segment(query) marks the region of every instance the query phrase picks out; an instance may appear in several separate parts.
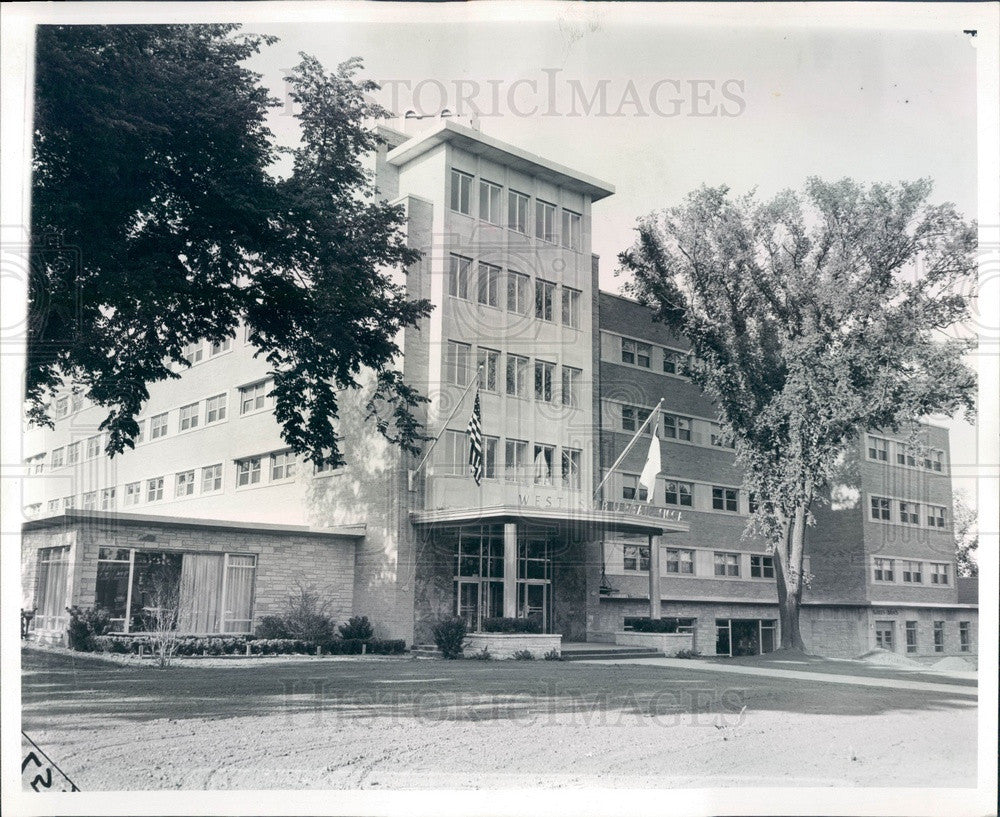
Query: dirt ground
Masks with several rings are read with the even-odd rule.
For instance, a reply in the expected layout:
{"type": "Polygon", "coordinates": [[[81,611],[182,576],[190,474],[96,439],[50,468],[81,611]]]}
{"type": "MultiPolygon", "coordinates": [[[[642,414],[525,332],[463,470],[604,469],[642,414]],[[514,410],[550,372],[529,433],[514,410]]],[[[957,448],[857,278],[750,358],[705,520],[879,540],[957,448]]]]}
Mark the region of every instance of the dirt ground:
{"type": "Polygon", "coordinates": [[[182,663],[169,668],[117,665],[86,657],[29,650],[23,652],[23,729],[82,790],[310,788],[673,787],[764,786],[975,786],[976,699],[961,694],[872,688],[734,675],[659,667],[590,665],[585,663],[401,660],[278,661],[255,665],[203,666],[182,663]]]}

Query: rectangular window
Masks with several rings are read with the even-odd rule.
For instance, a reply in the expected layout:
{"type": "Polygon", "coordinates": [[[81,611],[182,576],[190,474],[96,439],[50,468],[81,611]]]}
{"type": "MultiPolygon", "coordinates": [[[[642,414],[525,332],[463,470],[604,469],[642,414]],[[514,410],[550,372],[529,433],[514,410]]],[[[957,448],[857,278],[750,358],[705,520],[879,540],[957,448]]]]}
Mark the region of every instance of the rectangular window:
{"type": "Polygon", "coordinates": [[[481,368],[481,373],[480,386],[484,391],[495,392],[499,392],[499,370],[500,352],[493,350],[480,347],[477,350],[477,368],[481,368]]]}
{"type": "Polygon", "coordinates": [[[943,468],[943,462],[944,452],[935,449],[932,453],[931,469],[937,472],[942,472],[943,468]]]}
{"type": "Polygon", "coordinates": [[[508,228],[523,234],[527,234],[528,212],[528,197],[514,190],[508,190],[508,228]]]}
{"type": "Polygon", "coordinates": [[[74,393],[70,395],[70,412],[74,412],[80,411],[83,407],[83,401],[84,399],[82,393],[74,393]]]}
{"type": "Polygon", "coordinates": [[[166,436],[168,431],[168,413],[164,412],[150,418],[150,438],[153,440],[166,436]]]}
{"type": "Polygon", "coordinates": [[[740,573],[740,562],[738,553],[714,552],[714,575],[725,577],[739,577],[740,573]]]}
{"type": "Polygon", "coordinates": [[[514,439],[506,439],[505,444],[505,478],[509,481],[523,481],[527,473],[528,442],[514,439]]]}
{"type": "Polygon", "coordinates": [[[890,582],[894,582],[894,560],[885,558],[876,557],[874,560],[874,579],[877,581],[890,582]]]}
{"type": "Polygon", "coordinates": [[[467,215],[471,215],[471,195],[472,177],[459,171],[452,169],[451,174],[450,203],[451,210],[467,215]]]}
{"type": "Polygon", "coordinates": [[[527,397],[527,381],[528,359],[517,355],[508,354],[506,358],[506,394],[510,396],[519,397],[527,397]]]}
{"type": "Polygon", "coordinates": [[[683,375],[686,370],[686,354],[669,349],[664,349],[663,366],[663,372],[676,375],[683,375]]]}
{"type": "Polygon", "coordinates": [[[535,283],[535,317],[540,320],[553,321],[553,307],[555,288],[555,284],[545,281],[541,279],[537,279],[535,283]]]}
{"type": "Polygon", "coordinates": [[[69,414],[69,397],[61,397],[56,399],[55,404],[55,416],[57,420],[65,417],[69,414]]]}
{"type": "Polygon", "coordinates": [[[181,407],[179,411],[179,431],[184,431],[197,428],[199,419],[199,403],[195,402],[181,407]]]}
{"type": "Polygon", "coordinates": [[[775,578],[775,569],[773,557],[764,555],[750,555],[750,576],[756,578],[775,578]]]}
{"type": "Polygon", "coordinates": [[[471,259],[456,255],[451,255],[449,269],[449,296],[468,300],[472,263],[471,259]]]}
{"type": "Polygon", "coordinates": [[[464,387],[468,385],[470,380],[471,345],[450,340],[447,343],[446,372],[446,381],[455,385],[464,387]]]}
{"type": "Polygon", "coordinates": [[[919,525],[920,515],[920,505],[910,502],[899,502],[900,512],[900,521],[906,524],[919,525]]]}
{"type": "Polygon", "coordinates": [[[688,507],[692,507],[693,484],[688,482],[684,482],[672,480],[665,481],[665,503],[669,505],[688,507]]]}
{"type": "Polygon", "coordinates": [[[722,426],[716,423],[711,423],[710,428],[710,441],[711,445],[718,447],[730,448],[734,447],[731,440],[722,430],[722,426]]]}
{"type": "Polygon", "coordinates": [[[261,457],[255,457],[237,461],[237,487],[259,484],[261,481],[261,457]]]}
{"type": "Polygon", "coordinates": [[[868,458],[875,461],[888,462],[888,440],[870,435],[868,437],[868,458]]]}
{"type": "Polygon", "coordinates": [[[738,512],[738,489],[729,488],[714,486],[712,489],[712,501],[714,510],[723,510],[729,512],[738,512]]]}
{"type": "Polygon", "coordinates": [[[562,246],[578,251],[582,248],[582,216],[577,213],[564,209],[562,211],[562,246]]]}
{"type": "Polygon", "coordinates": [[[556,209],[555,205],[540,200],[536,200],[535,215],[536,213],[536,237],[544,241],[551,243],[556,243],[555,226],[555,215],[556,209]]]}
{"type": "Polygon", "coordinates": [[[483,436],[483,478],[488,479],[497,479],[497,459],[499,438],[491,436],[483,436]]]}
{"type": "Polygon", "coordinates": [[[622,345],[621,358],[623,363],[640,366],[646,368],[650,368],[651,350],[652,347],[648,344],[624,338],[622,338],[622,345]]]}
{"type": "Polygon", "coordinates": [[[211,343],[210,348],[210,356],[215,356],[230,350],[232,347],[232,338],[225,338],[224,340],[211,343]]]}
{"type": "Polygon", "coordinates": [[[146,487],[146,502],[152,502],[159,501],[163,499],[164,480],[163,476],[147,480],[146,487]]]}
{"type": "Polygon", "coordinates": [[[960,650],[962,652],[971,652],[971,623],[968,621],[959,621],[960,650]]]}
{"type": "Polygon", "coordinates": [[[631,545],[623,545],[623,569],[627,571],[635,571],[648,572],[650,568],[650,551],[649,546],[631,545]]]}
{"type": "Polygon", "coordinates": [[[101,490],[101,510],[108,511],[114,510],[116,506],[116,488],[114,487],[106,488],[101,490]]]}
{"type": "Polygon", "coordinates": [[[294,476],[296,471],[296,462],[295,455],[290,451],[271,453],[271,482],[290,478],[294,476]]]}
{"type": "Polygon", "coordinates": [[[622,429],[626,431],[637,431],[645,422],[650,414],[649,410],[644,408],[633,406],[624,405],[621,410],[622,412],[622,429]]]}
{"type": "Polygon", "coordinates": [[[542,485],[553,485],[553,473],[554,447],[549,445],[537,444],[534,447],[534,483],[542,485]]]}
{"type": "Polygon", "coordinates": [[[179,498],[194,495],[195,481],[195,470],[187,470],[176,474],[175,491],[175,498],[179,498]]]}
{"type": "Polygon", "coordinates": [[[915,467],[916,465],[916,458],[913,450],[911,447],[898,444],[897,457],[897,464],[915,467]]]}
{"type": "Polygon", "coordinates": [[[902,571],[902,581],[905,583],[922,583],[922,563],[918,561],[903,560],[901,565],[902,571]]]}
{"type": "Polygon", "coordinates": [[[452,430],[446,430],[442,438],[444,453],[444,460],[441,464],[442,473],[453,476],[462,476],[470,473],[468,461],[469,453],[469,441],[466,433],[452,430]]]}
{"type": "Polygon", "coordinates": [[[502,188],[488,181],[480,180],[479,193],[479,219],[497,225],[502,225],[502,188]]]}
{"type": "Polygon", "coordinates": [[[634,475],[624,474],[622,477],[622,498],[625,500],[633,500],[646,501],[648,498],[648,492],[646,487],[640,485],[638,476],[634,475]]]}
{"type": "Polygon", "coordinates": [[[949,565],[946,563],[930,563],[930,574],[931,584],[942,585],[949,585],[949,565]]]}
{"type": "Polygon", "coordinates": [[[223,393],[206,399],[206,412],[205,421],[206,425],[226,419],[227,407],[227,394],[223,393]]]}
{"type": "Polygon", "coordinates": [[[944,528],[946,519],[946,508],[939,506],[928,506],[927,524],[931,527],[944,528]]]}
{"type": "Polygon", "coordinates": [[[137,420],[138,432],[135,439],[136,444],[144,443],[145,439],[145,420],[137,420]]]}
{"type": "Polygon", "coordinates": [[[93,459],[99,456],[101,448],[101,435],[93,435],[86,440],[86,455],[88,459],[93,459]]]}
{"type": "Polygon", "coordinates": [[[62,502],[63,508],[67,510],[75,508],[75,498],[73,495],[64,497],[62,502]]]}
{"type": "Polygon", "coordinates": [[[139,504],[141,497],[141,482],[132,482],[125,485],[124,492],[124,506],[134,506],[139,504]]]}
{"type": "Polygon", "coordinates": [[[80,462],[80,442],[75,442],[67,445],[67,465],[74,465],[80,462]]]}
{"type": "Polygon", "coordinates": [[[563,366],[561,374],[562,378],[562,389],[561,396],[562,404],[567,406],[578,407],[581,405],[581,396],[580,391],[582,375],[582,370],[567,366],[563,366]]]}
{"type": "Polygon", "coordinates": [[[580,450],[569,448],[562,448],[562,480],[563,486],[571,490],[580,490],[581,486],[581,459],[582,453],[580,450]]]}
{"type": "Polygon", "coordinates": [[[664,413],[663,416],[663,433],[665,438],[676,439],[686,441],[691,441],[691,421],[686,418],[664,413]]]}
{"type": "Polygon", "coordinates": [[[481,262],[478,267],[477,303],[499,309],[499,291],[501,268],[481,262]]]}
{"type": "Polygon", "coordinates": [[[266,406],[268,381],[265,380],[239,388],[240,396],[240,414],[245,415],[262,409],[266,406]]]}
{"type": "Polygon", "coordinates": [[[881,521],[890,521],[890,499],[883,497],[871,496],[871,519],[881,521]]]}
{"type": "Polygon", "coordinates": [[[225,571],[224,590],[222,602],[221,628],[224,633],[252,633],[253,613],[252,615],[256,559],[254,555],[245,555],[225,554],[225,571]]]}
{"type": "Polygon", "coordinates": [[[534,395],[536,400],[541,400],[545,402],[552,402],[554,393],[553,386],[553,382],[555,371],[555,364],[536,359],[534,369],[534,395]]]}
{"type": "Polygon", "coordinates": [[[60,499],[53,499],[48,502],[47,508],[49,512],[58,512],[60,504],[60,499]]]}
{"type": "Polygon", "coordinates": [[[906,653],[916,653],[918,650],[918,633],[917,629],[918,625],[918,621],[905,621],[905,631],[906,653]]]}
{"type": "Polygon", "coordinates": [[[201,472],[202,474],[201,493],[213,493],[222,489],[222,463],[209,466],[203,467],[201,472]]]}
{"type": "Polygon", "coordinates": [[[578,290],[564,286],[562,289],[562,322],[565,326],[576,329],[580,329],[580,314],[581,292],[578,290]]]}
{"type": "Polygon", "coordinates": [[[875,627],[876,647],[882,649],[892,651],[894,648],[894,622],[890,621],[875,621],[875,627]]]}
{"type": "Polygon", "coordinates": [[[64,448],[60,447],[53,450],[52,455],[52,467],[55,468],[61,467],[65,464],[64,455],[64,448]]]}
{"type": "Polygon", "coordinates": [[[36,614],[33,620],[33,628],[43,630],[62,630],[67,624],[66,610],[68,603],[69,546],[64,547],[46,548],[39,551],[36,606],[36,614]]]}
{"type": "Polygon", "coordinates": [[[683,549],[667,549],[665,552],[665,561],[667,573],[694,575],[694,551],[683,549]]]}
{"type": "Polygon", "coordinates": [[[934,652],[944,652],[945,632],[945,621],[933,621],[933,634],[934,652]]]}
{"type": "Polygon", "coordinates": [[[91,491],[89,492],[85,492],[82,497],[82,510],[96,510],[97,502],[97,491],[91,491]]]}
{"type": "Polygon", "coordinates": [[[182,356],[189,365],[193,365],[201,361],[204,356],[204,348],[201,340],[188,344],[182,349],[182,356]]]}
{"type": "Polygon", "coordinates": [[[530,278],[520,273],[507,271],[507,310],[514,313],[525,315],[529,314],[530,304],[529,298],[530,278]]]}

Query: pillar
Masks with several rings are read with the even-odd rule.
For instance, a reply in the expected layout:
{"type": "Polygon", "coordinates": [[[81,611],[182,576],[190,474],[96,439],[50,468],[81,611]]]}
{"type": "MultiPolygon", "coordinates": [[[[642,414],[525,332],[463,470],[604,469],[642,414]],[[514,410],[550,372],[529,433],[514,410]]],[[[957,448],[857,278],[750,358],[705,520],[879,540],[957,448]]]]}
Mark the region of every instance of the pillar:
{"type": "Polygon", "coordinates": [[[650,608],[650,618],[657,620],[661,618],[660,565],[660,545],[661,537],[657,535],[649,535],[649,586],[650,608]]]}
{"type": "Polygon", "coordinates": [[[504,561],[503,590],[503,613],[504,617],[512,618],[517,616],[517,552],[518,546],[517,523],[504,523],[504,545],[503,549],[504,561]]]}

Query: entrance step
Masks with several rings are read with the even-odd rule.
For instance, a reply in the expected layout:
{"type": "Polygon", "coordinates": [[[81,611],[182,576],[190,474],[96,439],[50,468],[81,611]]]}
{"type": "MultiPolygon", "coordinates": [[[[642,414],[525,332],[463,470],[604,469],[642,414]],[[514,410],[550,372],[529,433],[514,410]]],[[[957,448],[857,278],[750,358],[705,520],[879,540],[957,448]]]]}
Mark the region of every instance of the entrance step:
{"type": "Polygon", "coordinates": [[[562,661],[602,660],[657,658],[664,658],[664,653],[653,648],[639,647],[630,647],[626,648],[609,645],[602,647],[596,645],[593,647],[568,649],[564,648],[562,652],[562,661]]]}
{"type": "Polygon", "coordinates": [[[410,657],[421,658],[441,658],[441,653],[437,646],[433,644],[421,644],[419,645],[412,645],[409,651],[410,657]]]}

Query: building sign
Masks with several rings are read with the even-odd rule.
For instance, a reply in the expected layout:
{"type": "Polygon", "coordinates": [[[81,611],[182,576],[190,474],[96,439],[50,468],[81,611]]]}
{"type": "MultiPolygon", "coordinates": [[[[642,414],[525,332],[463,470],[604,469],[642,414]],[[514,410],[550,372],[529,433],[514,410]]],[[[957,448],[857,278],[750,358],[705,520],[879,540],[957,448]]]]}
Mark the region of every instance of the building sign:
{"type": "Polygon", "coordinates": [[[618,513],[641,516],[670,521],[681,521],[682,517],[681,512],[673,509],[661,508],[644,503],[606,500],[601,503],[601,510],[618,513]]]}

